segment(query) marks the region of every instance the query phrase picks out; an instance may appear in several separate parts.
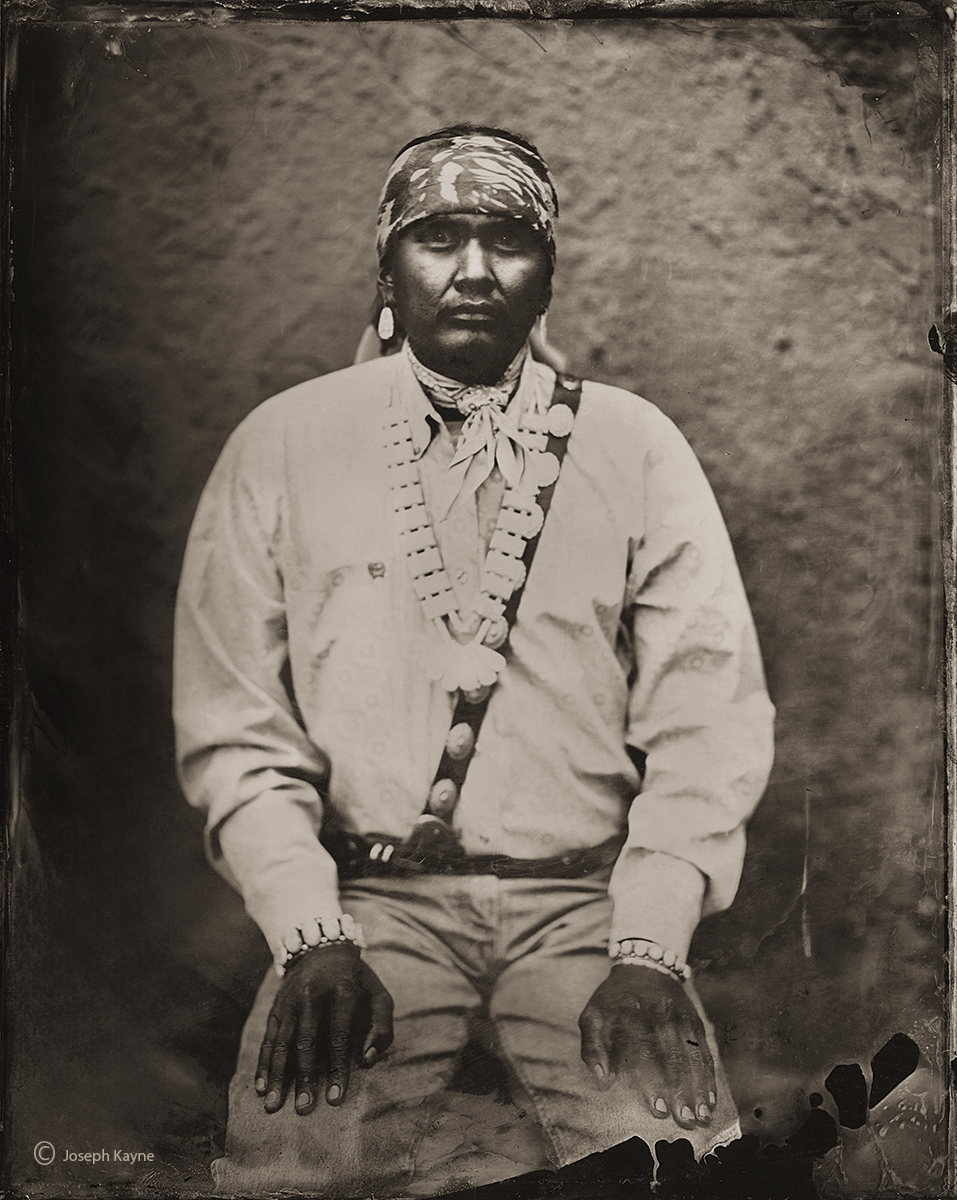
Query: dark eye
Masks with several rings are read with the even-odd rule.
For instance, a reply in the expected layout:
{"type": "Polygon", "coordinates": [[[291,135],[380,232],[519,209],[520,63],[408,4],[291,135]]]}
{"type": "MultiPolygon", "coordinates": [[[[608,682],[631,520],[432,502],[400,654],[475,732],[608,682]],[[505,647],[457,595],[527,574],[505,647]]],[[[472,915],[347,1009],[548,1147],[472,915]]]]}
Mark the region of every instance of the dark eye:
{"type": "Polygon", "coordinates": [[[498,231],[495,236],[495,241],[496,245],[506,249],[517,250],[522,248],[522,238],[517,230],[507,228],[498,231]]]}
{"type": "Polygon", "coordinates": [[[495,248],[501,252],[511,254],[519,254],[528,252],[531,245],[531,239],[526,229],[520,226],[513,226],[505,225],[495,231],[493,239],[495,248]]]}
{"type": "Polygon", "coordinates": [[[455,241],[452,233],[447,227],[441,226],[424,227],[417,232],[417,242],[428,247],[440,249],[452,246],[455,241]]]}

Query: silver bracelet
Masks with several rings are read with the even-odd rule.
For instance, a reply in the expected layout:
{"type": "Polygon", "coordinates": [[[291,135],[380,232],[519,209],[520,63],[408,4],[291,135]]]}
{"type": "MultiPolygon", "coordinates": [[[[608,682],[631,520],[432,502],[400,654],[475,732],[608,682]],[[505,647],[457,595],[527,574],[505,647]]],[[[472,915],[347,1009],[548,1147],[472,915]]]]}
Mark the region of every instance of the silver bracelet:
{"type": "Polygon", "coordinates": [[[302,943],[298,950],[292,951],[285,947],[285,958],[277,962],[277,968],[280,974],[284,974],[287,966],[315,950],[327,945],[350,943],[361,949],[365,948],[366,944],[360,924],[347,914],[337,917],[320,916],[314,919],[320,931],[320,940],[313,944],[308,943],[302,933],[302,926],[297,927],[302,943]]]}
{"type": "Polygon", "coordinates": [[[648,940],[635,938],[611,942],[609,946],[609,954],[614,962],[630,965],[637,965],[653,969],[676,978],[683,983],[690,979],[692,975],[691,968],[672,951],[648,940]]]}

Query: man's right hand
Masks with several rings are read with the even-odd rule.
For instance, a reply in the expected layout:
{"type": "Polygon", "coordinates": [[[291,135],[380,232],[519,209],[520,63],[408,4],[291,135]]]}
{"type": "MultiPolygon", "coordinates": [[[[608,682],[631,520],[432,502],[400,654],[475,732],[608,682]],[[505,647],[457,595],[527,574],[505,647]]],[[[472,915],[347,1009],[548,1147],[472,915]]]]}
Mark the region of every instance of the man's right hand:
{"type": "Polygon", "coordinates": [[[321,1080],[324,1084],[327,1104],[340,1105],[347,1095],[352,1057],[360,1066],[369,1067],[386,1051],[393,1041],[392,998],[375,973],[361,960],[358,947],[348,943],[321,946],[290,965],[273,1003],[259,1057],[255,1086],[268,1114],[280,1110],[286,1097],[289,1081],[294,1080],[296,1111],[303,1116],[314,1110],[321,1080]]]}

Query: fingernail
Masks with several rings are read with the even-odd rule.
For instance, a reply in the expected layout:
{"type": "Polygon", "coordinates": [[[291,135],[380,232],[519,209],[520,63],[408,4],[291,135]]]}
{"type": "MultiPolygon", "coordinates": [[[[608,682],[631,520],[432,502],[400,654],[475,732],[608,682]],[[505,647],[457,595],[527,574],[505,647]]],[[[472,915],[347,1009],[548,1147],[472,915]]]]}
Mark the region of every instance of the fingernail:
{"type": "Polygon", "coordinates": [[[274,1091],[270,1091],[265,1098],[265,1104],[268,1106],[275,1105],[278,1101],[279,1097],[278,1092],[274,1091]]]}
{"type": "Polygon", "coordinates": [[[654,1102],[654,1109],[660,1113],[665,1114],[669,1111],[667,1105],[663,1098],[658,1097],[654,1102]]]}
{"type": "Polygon", "coordinates": [[[341,1097],[341,1089],[339,1085],[332,1085],[327,1092],[327,1100],[330,1102],[335,1102],[341,1097]]]}
{"type": "Polygon", "coordinates": [[[306,1092],[302,1092],[297,1098],[297,1107],[303,1108],[308,1107],[311,1103],[312,1097],[306,1092]]]}
{"type": "Polygon", "coordinates": [[[680,1114],[681,1119],[685,1121],[692,1121],[694,1118],[694,1114],[690,1107],[686,1106],[681,1107],[680,1114]]]}
{"type": "Polygon", "coordinates": [[[716,1103],[716,1095],[712,1090],[708,1096],[709,1102],[713,1107],[716,1103]]]}
{"type": "Polygon", "coordinates": [[[702,1122],[710,1122],[711,1118],[711,1113],[708,1107],[703,1103],[697,1107],[697,1113],[698,1119],[702,1122]]]}
{"type": "Polygon", "coordinates": [[[256,1092],[261,1094],[265,1090],[266,1086],[266,1079],[261,1077],[256,1079],[254,1084],[256,1092]]]}
{"type": "Polygon", "coordinates": [[[605,1072],[601,1064],[594,1064],[593,1070],[595,1074],[599,1081],[604,1080],[605,1076],[605,1072]]]}
{"type": "Polygon", "coordinates": [[[371,1047],[365,1051],[363,1057],[365,1063],[372,1064],[378,1056],[378,1052],[375,1047],[371,1047]]]}

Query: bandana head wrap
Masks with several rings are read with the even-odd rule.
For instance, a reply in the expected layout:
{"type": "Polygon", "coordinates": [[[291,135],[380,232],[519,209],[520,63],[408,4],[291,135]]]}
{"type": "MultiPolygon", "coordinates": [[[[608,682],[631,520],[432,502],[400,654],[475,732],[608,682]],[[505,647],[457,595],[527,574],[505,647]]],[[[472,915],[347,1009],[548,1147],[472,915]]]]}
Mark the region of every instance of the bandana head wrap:
{"type": "Polygon", "coordinates": [[[555,257],[554,224],[559,212],[555,188],[546,164],[537,154],[504,136],[477,133],[441,134],[403,150],[391,166],[380,201],[377,228],[377,251],[381,265],[398,233],[413,222],[439,214],[464,212],[510,217],[524,221],[543,237],[553,262],[555,257]]]}

